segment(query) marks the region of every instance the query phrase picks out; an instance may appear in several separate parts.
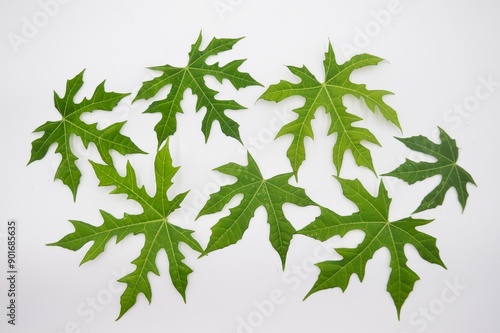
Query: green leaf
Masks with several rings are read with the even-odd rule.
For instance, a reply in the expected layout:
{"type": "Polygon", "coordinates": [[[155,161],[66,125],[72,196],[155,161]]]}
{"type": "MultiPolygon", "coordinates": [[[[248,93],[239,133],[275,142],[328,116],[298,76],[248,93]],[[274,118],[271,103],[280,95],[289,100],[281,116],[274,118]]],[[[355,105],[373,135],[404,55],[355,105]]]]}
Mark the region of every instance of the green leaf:
{"type": "Polygon", "coordinates": [[[363,119],[347,112],[342,100],[344,96],[351,95],[364,100],[369,109],[374,112],[378,110],[388,120],[400,128],[399,120],[395,111],[383,101],[383,97],[392,93],[384,90],[366,90],[366,85],[353,83],[349,79],[352,72],[363,67],[377,64],[384,59],[367,54],[357,55],[341,65],[337,64],[334,52],[330,42],[324,61],[325,81],[321,82],[305,67],[288,66],[289,70],[300,79],[300,83],[293,83],[286,81],[281,81],[277,84],[271,85],[260,98],[265,100],[279,102],[291,96],[301,96],[305,98],[304,106],[294,110],[298,115],[297,119],[283,126],[277,135],[278,137],[289,134],[293,136],[293,140],[287,154],[296,177],[300,166],[305,159],[305,147],[304,142],[307,137],[314,139],[311,123],[318,108],[322,106],[331,119],[331,123],[328,134],[337,133],[337,138],[333,150],[333,160],[339,175],[342,164],[344,153],[350,149],[357,164],[366,167],[375,172],[370,152],[362,143],[363,141],[381,145],[370,131],[364,128],[353,126],[354,123],[363,119]]]}
{"type": "Polygon", "coordinates": [[[162,75],[151,80],[144,82],[135,99],[148,99],[154,96],[163,88],[170,85],[171,89],[166,98],[152,103],[144,113],[159,113],[163,116],[155,128],[159,145],[171,135],[175,133],[177,125],[176,114],[182,113],[181,102],[185,90],[189,88],[198,97],[196,107],[197,111],[204,107],[206,108],[206,113],[202,122],[202,131],[207,142],[213,121],[218,121],[223,133],[240,141],[239,126],[235,121],[224,114],[225,110],[242,110],[246,108],[232,100],[221,100],[214,98],[218,92],[211,89],[205,84],[205,76],[211,76],[215,78],[221,83],[225,79],[230,81],[236,89],[260,84],[247,73],[241,72],[237,70],[246,60],[234,60],[221,67],[218,62],[211,65],[206,63],[208,58],[230,50],[242,38],[232,39],[227,38],[223,39],[213,38],[205,49],[200,50],[202,38],[201,32],[198,39],[192,46],[189,56],[188,64],[184,68],[175,67],[168,65],[152,67],[150,69],[163,72],[162,75]]]}
{"type": "Polygon", "coordinates": [[[193,271],[183,261],[185,257],[179,249],[180,243],[185,243],[194,250],[200,252],[204,251],[199,244],[192,236],[193,231],[184,229],[171,223],[168,216],[179,207],[187,193],[179,194],[170,201],[167,197],[167,191],[172,184],[172,179],[179,168],[173,167],[167,141],[165,145],[158,153],[155,160],[156,190],[154,197],[150,197],[144,188],[137,185],[136,174],[130,163],[127,164],[126,173],[123,177],[111,166],[92,163],[101,186],[114,186],[113,194],[126,194],[128,198],[134,200],[142,206],[143,213],[136,215],[125,214],[123,218],[117,218],[106,212],[101,211],[104,222],[101,226],[96,226],[79,221],[70,221],[76,230],[50,246],[57,246],[76,251],[89,242],[93,243],[86,253],[81,264],[94,259],[99,255],[104,252],[106,244],[115,237],[117,243],[129,235],[144,234],[145,242],[140,254],[132,263],[136,266],[135,270],[119,280],[127,285],[126,289],[121,297],[121,309],[118,320],[135,304],[137,296],[142,292],[151,303],[152,293],[148,277],[149,272],[159,275],[156,259],[159,251],[165,250],[167,255],[171,280],[174,286],[181,295],[185,301],[186,297],[185,293],[189,274],[193,271]]]}
{"type": "Polygon", "coordinates": [[[447,192],[452,186],[457,190],[458,198],[463,210],[465,207],[468,196],[467,185],[469,183],[476,185],[470,174],[457,164],[459,154],[455,139],[451,139],[445,131],[439,128],[441,144],[437,144],[423,136],[419,136],[407,138],[396,138],[409,148],[415,151],[420,152],[434,157],[438,160],[435,162],[417,162],[407,159],[404,163],[394,170],[383,175],[400,178],[410,184],[438,175],[442,176],[440,182],[429,194],[427,194],[424,198],[419,206],[414,213],[420,212],[429,209],[442,205],[447,192]]]}
{"type": "Polygon", "coordinates": [[[354,230],[362,230],[365,234],[363,241],[355,248],[348,248],[335,250],[344,258],[338,261],[327,261],[316,264],[320,269],[319,277],[306,297],[320,290],[338,287],[345,291],[352,275],[357,275],[362,282],[364,278],[366,264],[378,250],[385,247],[389,250],[391,271],[387,288],[394,302],[399,316],[402,306],[419,278],[417,274],[407,266],[407,258],[404,251],[405,244],[413,245],[423,259],[429,262],[445,267],[440,257],[435,238],[419,231],[415,228],[431,223],[433,220],[414,219],[409,217],[393,222],[389,221],[389,210],[391,202],[383,183],[380,183],[377,197],[372,197],[358,180],[348,180],[337,178],[341,185],[345,196],[358,206],[359,211],[349,216],[341,216],[325,208],[321,208],[321,214],[309,225],[296,233],[324,241],[336,235],[344,236],[348,232],[354,230]]]}
{"type": "Polygon", "coordinates": [[[267,212],[267,221],[270,226],[270,242],[280,257],[283,267],[285,266],[286,256],[291,240],[295,232],[294,228],[286,218],[283,212],[283,204],[290,203],[300,206],[316,205],[308,197],[303,189],[292,186],[288,182],[292,175],[291,173],[283,174],[268,179],[264,179],[256,163],[250,154],[248,154],[248,166],[242,166],[234,163],[230,163],[214,169],[222,173],[236,177],[237,181],[233,184],[222,186],[218,192],[211,195],[208,201],[199,213],[198,217],[219,212],[238,194],[243,194],[243,199],[237,206],[231,209],[229,215],[221,219],[211,228],[212,234],[205,250],[205,254],[234,244],[242,238],[257,208],[264,206],[267,212]]]}
{"type": "Polygon", "coordinates": [[[80,119],[82,113],[91,112],[97,110],[112,111],[122,99],[129,94],[106,92],[104,87],[105,81],[98,86],[90,99],[85,99],[80,103],[76,104],[73,99],[83,85],[84,70],[72,79],[67,82],[65,95],[61,97],[54,92],[55,107],[63,119],[56,121],[49,121],[37,128],[34,132],[43,132],[43,136],[32,142],[31,157],[28,164],[41,159],[45,157],[49,149],[53,144],[57,144],[56,153],[63,155],[55,175],[55,179],[59,179],[72,190],[74,201],[76,197],[77,191],[80,181],[81,173],[76,164],[77,157],[71,149],[70,142],[71,135],[79,136],[87,149],[90,142],[94,143],[101,157],[106,164],[112,164],[110,150],[114,150],[121,154],[144,153],[127,137],[121,134],[120,131],[125,122],[116,123],[102,130],[97,130],[97,124],[87,124],[80,119]]]}

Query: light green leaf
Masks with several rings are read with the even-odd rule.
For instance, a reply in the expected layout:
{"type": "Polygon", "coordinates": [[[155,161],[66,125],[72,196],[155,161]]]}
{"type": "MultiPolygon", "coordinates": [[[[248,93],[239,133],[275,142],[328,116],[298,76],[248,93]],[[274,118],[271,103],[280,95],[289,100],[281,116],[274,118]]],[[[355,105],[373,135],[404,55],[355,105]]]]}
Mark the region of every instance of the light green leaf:
{"type": "Polygon", "coordinates": [[[350,149],[357,164],[366,167],[375,172],[370,152],[361,142],[365,141],[379,145],[378,141],[368,129],[355,126],[352,124],[362,119],[347,112],[342,100],[344,96],[351,95],[364,100],[369,109],[374,112],[377,110],[388,120],[400,128],[399,120],[395,111],[383,101],[383,97],[392,93],[384,90],[368,90],[364,84],[357,84],[350,81],[350,76],[352,72],[363,67],[377,64],[384,59],[367,54],[356,55],[342,65],[338,65],[332,47],[330,43],[324,59],[325,81],[321,82],[305,67],[288,66],[289,70],[300,79],[300,83],[293,83],[286,81],[281,81],[277,84],[271,85],[260,98],[265,100],[279,102],[291,96],[301,96],[305,98],[304,106],[294,110],[298,115],[297,119],[283,126],[277,135],[278,137],[289,134],[293,136],[293,140],[287,154],[296,177],[300,166],[306,158],[304,141],[307,137],[314,138],[311,123],[318,108],[323,106],[332,120],[328,134],[337,133],[337,139],[333,149],[333,159],[338,175],[342,165],[344,153],[350,149]]]}
{"type": "Polygon", "coordinates": [[[440,182],[429,194],[427,194],[424,198],[419,206],[414,213],[420,212],[429,209],[442,205],[446,194],[451,187],[455,188],[457,192],[459,201],[463,210],[465,208],[468,196],[467,185],[469,183],[476,185],[471,175],[461,167],[457,165],[459,155],[455,140],[451,138],[445,131],[439,128],[440,134],[440,145],[435,143],[423,136],[419,136],[407,138],[396,138],[409,148],[415,151],[420,152],[434,157],[438,160],[435,162],[417,162],[407,159],[404,163],[394,170],[383,175],[400,178],[410,184],[438,175],[442,176],[440,182]]]}
{"type": "Polygon", "coordinates": [[[159,251],[165,250],[167,255],[171,282],[185,301],[188,276],[192,271],[183,261],[185,257],[179,249],[180,243],[185,243],[194,250],[200,252],[204,251],[199,244],[192,236],[193,231],[176,226],[169,221],[169,215],[179,207],[187,193],[179,194],[170,201],[167,197],[166,192],[172,184],[172,179],[179,168],[173,167],[167,143],[158,153],[155,160],[156,190],[154,197],[150,197],[143,187],[138,187],[135,171],[128,162],[127,166],[126,175],[122,177],[112,166],[92,163],[101,186],[114,186],[113,194],[126,194],[128,198],[134,200],[142,206],[143,213],[136,215],[125,214],[123,218],[116,218],[108,213],[101,211],[104,223],[100,226],[96,226],[80,221],[71,221],[76,231],[67,235],[57,242],[49,245],[57,246],[76,251],[89,242],[93,243],[86,253],[81,264],[94,259],[99,255],[104,252],[106,244],[115,236],[117,243],[129,235],[144,234],[145,242],[140,254],[132,263],[136,266],[135,270],[119,280],[127,285],[125,290],[121,297],[121,304],[120,319],[136,302],[137,296],[142,292],[151,303],[152,293],[148,277],[149,272],[159,275],[156,260],[159,251]]]}
{"type": "Polygon", "coordinates": [[[49,149],[53,144],[57,144],[56,153],[62,154],[62,159],[56,171],[55,178],[60,180],[69,187],[75,200],[81,177],[81,173],[76,164],[77,157],[71,149],[70,142],[71,135],[79,136],[87,149],[90,142],[95,144],[105,164],[112,165],[110,150],[114,150],[121,154],[144,153],[127,137],[121,134],[120,131],[125,122],[116,123],[102,130],[97,130],[97,124],[87,124],[80,119],[82,113],[91,112],[96,110],[109,111],[113,110],[122,99],[129,94],[124,94],[105,91],[104,81],[97,87],[90,99],[85,99],[77,105],[74,101],[75,96],[83,85],[83,71],[67,82],[65,95],[61,97],[54,92],[55,107],[63,119],[56,121],[49,121],[37,128],[34,132],[43,132],[43,136],[32,142],[31,157],[28,164],[41,159],[45,157],[49,149]]]}
{"type": "Polygon", "coordinates": [[[341,216],[325,208],[321,208],[321,214],[310,224],[296,233],[324,241],[338,234],[342,237],[352,230],[362,230],[365,234],[363,241],[355,248],[335,249],[343,258],[338,261],[327,261],[316,264],[320,269],[319,277],[306,297],[320,290],[338,287],[344,291],[347,287],[351,276],[355,274],[363,281],[367,262],[372,258],[376,251],[384,247],[389,250],[391,271],[387,288],[394,302],[399,316],[402,306],[410,293],[419,277],[407,264],[407,258],[404,251],[405,244],[413,245],[424,260],[445,267],[439,255],[439,250],[436,245],[436,239],[415,229],[431,222],[433,220],[414,219],[410,217],[393,222],[389,221],[389,209],[391,201],[382,182],[380,184],[377,197],[372,197],[358,180],[346,180],[337,178],[341,185],[345,196],[358,206],[359,211],[349,216],[341,216]]]}

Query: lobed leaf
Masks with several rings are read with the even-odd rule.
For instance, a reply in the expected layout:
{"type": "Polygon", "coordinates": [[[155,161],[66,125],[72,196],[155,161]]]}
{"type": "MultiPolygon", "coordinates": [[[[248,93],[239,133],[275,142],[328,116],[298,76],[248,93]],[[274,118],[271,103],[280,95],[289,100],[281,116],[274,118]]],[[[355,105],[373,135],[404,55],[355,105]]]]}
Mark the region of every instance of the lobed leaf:
{"type": "Polygon", "coordinates": [[[400,128],[400,124],[395,110],[383,101],[383,97],[393,93],[382,90],[368,90],[364,84],[357,84],[350,81],[350,75],[356,70],[367,66],[376,65],[383,59],[367,54],[357,55],[340,66],[337,62],[330,42],[324,61],[325,81],[321,82],[305,67],[288,66],[289,70],[300,79],[300,83],[294,83],[283,81],[269,87],[260,98],[269,101],[279,102],[291,96],[301,96],[305,98],[305,102],[303,106],[294,110],[298,115],[297,119],[283,126],[277,136],[292,135],[293,140],[287,154],[296,178],[300,166],[306,158],[304,140],[308,137],[313,139],[313,133],[311,123],[318,108],[323,107],[331,119],[331,124],[328,134],[337,133],[337,140],[333,149],[333,159],[338,175],[342,166],[344,153],[348,150],[352,151],[356,164],[366,167],[375,172],[370,152],[362,143],[366,142],[380,145],[374,135],[367,129],[353,125],[362,119],[348,112],[341,99],[348,94],[363,100],[369,109],[374,112],[378,110],[384,118],[400,128]]]}
{"type": "Polygon", "coordinates": [[[321,290],[338,287],[345,291],[352,275],[357,275],[362,283],[365,276],[365,269],[368,262],[379,249],[388,248],[390,255],[390,265],[391,271],[387,287],[396,307],[398,317],[404,303],[413,289],[415,282],[420,278],[407,264],[407,258],[404,251],[405,244],[410,244],[414,246],[425,261],[445,267],[439,255],[439,250],[436,245],[436,239],[416,229],[427,224],[432,220],[414,219],[409,217],[393,222],[389,221],[389,209],[391,201],[382,182],[380,183],[378,195],[373,198],[358,180],[348,180],[337,178],[341,185],[345,196],[358,206],[359,211],[349,216],[341,216],[325,208],[321,208],[321,214],[310,224],[296,233],[324,241],[336,235],[342,236],[353,230],[362,230],[365,234],[363,241],[355,248],[337,249],[336,251],[342,256],[341,260],[317,263],[320,273],[316,282],[306,297],[321,290]]]}
{"type": "Polygon", "coordinates": [[[117,218],[102,210],[103,224],[98,227],[81,221],[71,221],[75,229],[73,233],[68,234],[59,241],[48,245],[57,246],[76,251],[86,244],[92,242],[83,259],[82,264],[97,257],[104,252],[106,244],[115,237],[117,243],[129,235],[144,234],[145,242],[140,254],[132,263],[136,266],[134,271],[123,277],[119,281],[126,284],[126,288],[121,297],[121,310],[118,319],[122,317],[136,302],[137,296],[143,293],[150,303],[152,299],[152,293],[148,273],[159,275],[156,259],[159,251],[165,250],[168,260],[170,277],[174,286],[185,301],[188,276],[192,271],[183,261],[185,258],[179,248],[180,243],[184,243],[200,254],[203,250],[199,244],[192,236],[193,231],[182,228],[171,223],[168,216],[179,207],[187,193],[179,194],[170,201],[165,193],[172,184],[172,179],[179,168],[173,167],[167,142],[157,154],[155,161],[155,170],[157,191],[154,197],[150,197],[144,188],[138,186],[136,174],[132,166],[128,162],[125,176],[120,176],[114,167],[100,164],[92,163],[101,186],[113,186],[112,194],[126,194],[128,198],[138,202],[143,209],[143,213],[136,215],[125,214],[123,218],[117,218]]]}
{"type": "Polygon", "coordinates": [[[467,185],[469,183],[476,185],[471,175],[464,169],[457,164],[458,158],[458,149],[456,145],[456,141],[449,136],[445,131],[439,128],[441,144],[437,144],[423,136],[419,136],[407,138],[396,138],[409,148],[415,151],[420,152],[434,157],[438,160],[435,162],[416,162],[408,159],[396,169],[382,176],[389,176],[396,177],[405,181],[410,184],[418,182],[437,175],[441,176],[440,183],[429,193],[424,197],[421,203],[414,212],[415,213],[434,208],[440,205],[442,205],[446,194],[452,187],[456,189],[459,201],[463,210],[465,208],[468,196],[467,185]]]}
{"type": "Polygon", "coordinates": [[[31,156],[28,164],[44,158],[52,145],[57,143],[56,153],[61,154],[62,158],[55,174],[55,179],[59,179],[70,188],[74,199],[76,201],[77,190],[80,183],[81,173],[75,162],[78,158],[72,150],[70,137],[74,135],[79,136],[87,149],[90,143],[94,143],[104,162],[111,166],[112,162],[110,151],[114,150],[123,155],[141,153],[145,153],[133,143],[130,138],[119,133],[126,122],[116,123],[99,131],[96,124],[87,124],[81,120],[81,114],[97,110],[112,111],[122,99],[130,94],[106,92],[104,86],[105,82],[101,83],[96,89],[90,99],[85,98],[78,105],[74,100],[75,96],[83,85],[83,71],[67,82],[65,95],[61,97],[54,92],[54,100],[55,106],[62,119],[58,121],[49,121],[35,129],[34,133],[43,132],[42,136],[32,142],[31,156]]]}
{"type": "Polygon", "coordinates": [[[236,243],[242,238],[257,208],[264,206],[267,212],[267,221],[270,226],[270,234],[269,239],[273,247],[279,255],[283,266],[285,266],[287,252],[292,238],[296,230],[287,219],[283,212],[283,205],[288,202],[302,207],[316,204],[306,195],[303,189],[293,186],[288,183],[293,174],[282,174],[268,179],[264,179],[256,163],[250,154],[248,154],[248,166],[242,166],[235,163],[230,163],[215,169],[218,171],[236,177],[237,181],[233,184],[222,186],[218,192],[212,194],[207,202],[200,212],[198,217],[219,212],[227,205],[232,198],[238,194],[243,194],[243,199],[237,206],[231,209],[229,215],[220,219],[211,229],[212,234],[205,250],[205,254],[221,249],[236,243]]]}
{"type": "Polygon", "coordinates": [[[175,133],[177,127],[176,114],[182,112],[181,103],[185,90],[190,88],[197,97],[196,110],[200,111],[203,107],[207,110],[202,122],[202,131],[207,142],[212,125],[215,121],[219,122],[222,132],[226,135],[234,138],[241,142],[239,131],[239,125],[225,114],[225,110],[244,110],[243,106],[232,100],[222,100],[215,98],[218,92],[211,89],[205,84],[205,76],[211,76],[215,78],[221,83],[225,79],[231,82],[233,86],[237,89],[260,84],[247,73],[240,72],[239,67],[246,61],[242,59],[232,61],[223,66],[218,63],[212,64],[207,64],[208,58],[230,50],[241,38],[232,39],[228,38],[219,39],[213,38],[204,50],[200,50],[202,37],[201,32],[196,42],[192,45],[187,66],[182,68],[169,65],[151,67],[150,69],[162,72],[162,75],[144,83],[134,100],[148,99],[156,95],[162,87],[171,86],[171,90],[166,98],[152,103],[144,113],[160,113],[162,117],[155,128],[159,146],[171,135],[175,133]]]}

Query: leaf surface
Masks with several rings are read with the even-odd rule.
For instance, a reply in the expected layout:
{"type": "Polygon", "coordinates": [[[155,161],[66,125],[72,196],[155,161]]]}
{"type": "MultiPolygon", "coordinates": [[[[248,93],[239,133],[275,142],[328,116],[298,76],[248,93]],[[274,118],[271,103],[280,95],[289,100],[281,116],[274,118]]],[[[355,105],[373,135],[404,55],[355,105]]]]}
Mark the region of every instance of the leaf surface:
{"type": "Polygon", "coordinates": [[[362,230],[365,234],[363,241],[355,248],[335,249],[342,256],[342,260],[321,262],[316,265],[320,268],[320,273],[316,282],[306,297],[321,290],[338,287],[345,291],[352,275],[357,275],[362,282],[364,280],[366,264],[380,248],[385,248],[389,251],[391,272],[388,280],[387,289],[393,300],[397,310],[398,316],[405,301],[413,289],[415,283],[420,277],[408,266],[404,248],[408,244],[413,245],[422,258],[431,263],[445,267],[439,255],[439,250],[436,245],[436,239],[416,229],[433,221],[409,217],[393,222],[389,221],[389,210],[391,201],[382,182],[380,184],[377,197],[371,196],[359,180],[347,180],[338,178],[346,197],[358,206],[359,211],[349,216],[341,216],[330,210],[322,207],[321,214],[312,223],[297,232],[321,241],[324,241],[338,234],[342,237],[352,230],[362,230]]]}
{"type": "Polygon", "coordinates": [[[123,218],[117,218],[107,212],[101,211],[104,222],[99,227],[80,221],[70,221],[76,230],[64,237],[59,241],[49,245],[58,246],[75,251],[92,241],[92,245],[87,251],[83,259],[82,264],[97,257],[104,252],[106,244],[116,236],[116,244],[129,235],[144,235],[145,241],[139,256],[131,262],[136,266],[134,271],[123,277],[118,281],[126,284],[126,288],[121,297],[121,310],[118,318],[122,317],[136,302],[137,297],[141,292],[151,303],[152,293],[148,273],[159,275],[156,259],[159,252],[163,250],[167,253],[170,277],[173,284],[185,301],[188,276],[192,271],[183,261],[185,257],[179,249],[180,243],[185,243],[195,251],[202,252],[203,250],[199,244],[192,236],[193,231],[182,228],[171,223],[168,216],[179,207],[187,193],[183,193],[176,196],[170,201],[167,197],[167,191],[172,184],[172,179],[179,168],[173,167],[167,143],[158,153],[155,160],[156,192],[154,197],[150,197],[144,188],[137,185],[136,174],[130,163],[127,164],[126,173],[123,177],[111,166],[92,163],[101,186],[111,186],[115,187],[110,193],[117,194],[126,194],[128,198],[134,200],[142,206],[144,212],[135,216],[125,213],[123,218]]]}
{"type": "Polygon", "coordinates": [[[202,37],[201,32],[196,42],[192,45],[187,66],[182,68],[169,65],[151,67],[152,70],[161,71],[162,75],[151,80],[144,82],[135,99],[136,100],[153,98],[163,87],[172,86],[166,98],[152,103],[144,113],[160,113],[162,117],[155,128],[159,145],[171,135],[175,133],[177,127],[176,114],[182,113],[181,102],[186,89],[191,89],[193,94],[197,96],[196,111],[206,107],[206,113],[202,122],[202,131],[207,141],[213,122],[217,120],[223,133],[240,141],[239,126],[235,121],[225,115],[225,110],[242,110],[246,108],[232,100],[221,100],[216,98],[217,92],[207,86],[205,82],[205,76],[212,76],[221,83],[225,79],[230,81],[236,89],[260,84],[248,74],[237,70],[246,61],[242,59],[232,61],[222,66],[217,63],[211,64],[207,63],[208,58],[230,50],[241,38],[234,39],[228,38],[221,39],[213,38],[205,48],[201,50],[202,37]]]}
{"type": "Polygon", "coordinates": [[[296,177],[300,166],[305,159],[306,154],[304,142],[307,137],[314,139],[311,123],[318,108],[323,107],[331,119],[328,135],[336,133],[337,137],[333,150],[333,160],[339,175],[345,152],[350,149],[357,164],[366,167],[375,172],[370,152],[362,143],[363,141],[380,145],[377,139],[368,129],[352,125],[363,119],[348,112],[343,102],[342,98],[348,94],[364,100],[369,109],[374,112],[378,110],[386,119],[400,128],[399,121],[395,110],[383,101],[383,97],[392,92],[381,90],[368,90],[364,84],[358,84],[350,81],[351,72],[364,67],[379,64],[383,59],[367,54],[357,55],[341,65],[337,63],[331,43],[329,43],[328,50],[325,55],[324,66],[325,80],[321,83],[305,66],[301,67],[288,66],[289,70],[300,79],[299,84],[281,80],[278,84],[270,86],[260,98],[269,101],[279,102],[291,96],[300,96],[306,98],[303,106],[293,111],[298,114],[298,118],[282,127],[277,136],[292,135],[293,140],[287,154],[296,177]]]}
{"type": "Polygon", "coordinates": [[[233,163],[229,163],[214,170],[238,178],[234,184],[222,186],[218,192],[212,194],[207,202],[200,212],[198,217],[219,212],[238,194],[243,194],[243,199],[237,206],[231,209],[229,215],[221,219],[211,228],[212,234],[204,253],[209,253],[236,243],[242,238],[257,208],[264,206],[267,213],[267,221],[270,226],[270,242],[280,257],[283,267],[285,266],[287,252],[292,238],[296,230],[285,216],[283,210],[283,204],[288,203],[303,207],[315,204],[306,194],[302,188],[292,186],[288,182],[292,175],[291,173],[278,175],[269,179],[264,179],[256,163],[250,154],[248,154],[248,165],[244,166],[233,163]]]}
{"type": "Polygon", "coordinates": [[[419,136],[407,138],[396,138],[412,150],[432,156],[436,158],[436,162],[416,162],[408,159],[396,169],[382,176],[389,176],[396,177],[405,181],[410,184],[418,182],[437,175],[441,176],[440,183],[428,194],[424,198],[419,206],[414,213],[434,208],[440,205],[442,205],[446,194],[450,188],[454,187],[458,195],[458,199],[463,209],[465,209],[468,196],[467,185],[469,183],[476,185],[471,175],[465,170],[457,164],[459,154],[456,141],[449,136],[445,131],[439,128],[440,134],[440,145],[435,143],[423,136],[419,136]]]}
{"type": "Polygon", "coordinates": [[[43,136],[33,141],[29,164],[45,157],[49,149],[53,144],[57,144],[56,153],[61,154],[62,159],[55,173],[55,178],[60,180],[69,187],[75,201],[80,180],[81,173],[76,163],[78,158],[71,149],[71,143],[70,139],[72,135],[79,136],[87,149],[90,143],[94,143],[101,157],[106,164],[111,165],[112,161],[110,151],[114,150],[123,155],[137,153],[144,153],[127,137],[119,133],[125,122],[116,123],[101,130],[97,129],[97,124],[87,124],[80,119],[81,115],[87,112],[92,112],[96,110],[109,111],[113,110],[122,99],[129,94],[106,92],[103,81],[95,90],[92,97],[77,104],[74,100],[76,95],[83,85],[84,70],[72,79],[67,82],[65,95],[61,97],[54,92],[54,100],[55,106],[62,118],[57,121],[49,121],[35,129],[34,133],[43,132],[43,136]]]}

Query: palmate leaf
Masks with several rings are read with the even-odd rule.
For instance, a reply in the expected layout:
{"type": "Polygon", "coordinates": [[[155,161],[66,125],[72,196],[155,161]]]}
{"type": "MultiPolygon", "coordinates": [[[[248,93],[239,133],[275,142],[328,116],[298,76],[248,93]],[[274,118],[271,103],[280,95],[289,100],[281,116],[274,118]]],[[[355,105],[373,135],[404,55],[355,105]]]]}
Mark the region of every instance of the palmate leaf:
{"type": "Polygon", "coordinates": [[[198,217],[219,212],[229,203],[232,198],[239,194],[243,194],[243,199],[237,206],[231,209],[229,215],[221,219],[211,228],[212,234],[205,250],[208,253],[234,244],[242,238],[244,233],[249,228],[249,223],[257,208],[264,206],[267,212],[267,220],[270,226],[270,242],[280,257],[283,267],[285,266],[287,252],[292,238],[295,232],[294,228],[286,218],[283,212],[283,205],[288,202],[302,207],[316,204],[308,197],[303,189],[292,186],[288,182],[292,175],[291,173],[278,175],[269,179],[264,179],[256,163],[249,153],[247,166],[230,163],[214,169],[222,173],[236,177],[237,181],[233,184],[223,186],[219,191],[211,195],[208,201],[199,213],[198,217]]]}
{"type": "Polygon", "coordinates": [[[389,221],[389,210],[391,201],[382,182],[380,184],[377,197],[372,197],[358,180],[346,180],[338,178],[345,196],[358,206],[359,211],[349,216],[341,216],[325,208],[321,208],[321,214],[310,224],[296,233],[324,241],[336,235],[343,237],[346,233],[352,230],[362,230],[365,234],[363,241],[355,248],[335,249],[344,259],[337,261],[327,261],[316,264],[320,269],[319,277],[306,297],[320,290],[338,287],[344,291],[347,287],[351,276],[356,274],[362,282],[365,275],[365,268],[367,263],[378,250],[385,247],[389,250],[391,271],[387,285],[387,289],[394,302],[399,316],[402,306],[419,278],[417,274],[407,266],[407,258],[404,251],[405,244],[413,245],[423,259],[429,262],[445,267],[439,255],[439,251],[436,245],[436,239],[415,229],[431,222],[433,220],[414,219],[410,217],[393,222],[389,221]]]}
{"type": "Polygon", "coordinates": [[[181,295],[185,302],[185,293],[189,274],[193,271],[183,262],[184,256],[179,249],[180,243],[185,243],[194,250],[200,252],[204,251],[199,244],[192,236],[193,231],[182,228],[173,224],[169,220],[169,215],[179,207],[187,193],[179,194],[170,201],[167,197],[167,191],[172,184],[172,179],[179,168],[173,167],[167,143],[158,153],[155,160],[156,194],[151,198],[143,187],[138,187],[135,171],[128,162],[125,176],[121,177],[112,166],[92,163],[101,186],[112,186],[116,188],[110,193],[119,194],[125,194],[131,199],[139,203],[143,209],[143,213],[136,215],[125,214],[123,218],[119,219],[106,212],[100,211],[104,221],[99,227],[79,221],[71,221],[76,231],[64,237],[59,241],[50,245],[57,246],[76,251],[89,242],[93,242],[82,260],[82,264],[94,259],[104,251],[106,243],[115,237],[117,243],[129,235],[144,234],[145,242],[140,254],[132,263],[136,266],[135,270],[119,280],[127,285],[125,290],[121,297],[121,310],[118,318],[122,317],[136,302],[137,296],[142,292],[151,303],[152,293],[148,277],[149,272],[159,275],[156,260],[159,251],[165,250],[167,255],[171,280],[174,286],[181,295]]]}
{"type": "Polygon", "coordinates": [[[81,173],[75,162],[78,158],[71,149],[70,144],[71,135],[79,136],[87,149],[90,143],[94,143],[101,157],[106,164],[111,165],[112,161],[110,150],[114,150],[122,154],[144,153],[127,137],[121,134],[120,131],[125,122],[116,123],[99,131],[96,124],[87,124],[80,119],[82,113],[91,112],[96,110],[109,111],[113,110],[122,99],[129,94],[106,92],[104,86],[105,82],[100,83],[89,100],[85,98],[81,103],[76,104],[74,98],[83,85],[84,70],[72,79],[67,82],[65,95],[61,97],[54,92],[55,107],[63,119],[56,121],[49,121],[37,128],[34,132],[43,132],[43,136],[32,142],[31,157],[28,164],[41,159],[45,157],[49,149],[53,144],[57,144],[56,153],[62,154],[62,159],[56,171],[55,178],[60,180],[69,187],[75,200],[81,177],[81,173]]]}
{"type": "Polygon", "coordinates": [[[279,102],[291,96],[301,96],[305,98],[304,106],[294,110],[298,115],[297,119],[283,126],[277,135],[278,137],[289,134],[293,136],[293,140],[287,154],[296,177],[300,166],[305,159],[305,148],[304,141],[307,137],[314,138],[311,123],[318,108],[323,106],[331,119],[331,123],[328,134],[337,133],[337,138],[333,150],[333,160],[339,175],[342,164],[344,153],[350,149],[357,164],[366,167],[375,172],[370,152],[362,143],[364,141],[379,145],[378,141],[368,129],[352,126],[355,122],[363,120],[357,116],[348,113],[341,99],[348,94],[363,99],[369,109],[374,112],[378,110],[386,119],[400,128],[399,120],[395,111],[383,101],[383,97],[392,93],[384,90],[368,90],[364,84],[357,84],[350,81],[350,76],[353,71],[367,66],[379,64],[383,59],[367,54],[357,55],[341,65],[337,64],[334,52],[330,42],[324,60],[325,82],[320,82],[305,66],[301,67],[288,66],[289,70],[301,80],[298,84],[280,80],[279,84],[271,85],[260,98],[265,100],[279,102]]]}
{"type": "Polygon", "coordinates": [[[144,83],[134,100],[148,99],[154,96],[163,88],[170,85],[171,89],[166,98],[152,103],[144,113],[159,113],[163,116],[155,128],[159,145],[171,135],[175,133],[177,127],[176,114],[182,112],[181,103],[185,90],[190,88],[197,97],[196,111],[206,107],[206,113],[202,122],[202,131],[207,141],[213,122],[217,120],[223,133],[240,141],[239,126],[235,121],[224,114],[225,110],[241,110],[245,108],[233,100],[221,100],[214,98],[218,92],[211,89],[205,84],[205,76],[212,76],[221,83],[225,79],[229,80],[237,89],[260,84],[247,73],[240,72],[238,68],[244,63],[244,59],[232,61],[221,67],[218,62],[210,65],[206,63],[208,58],[230,50],[241,38],[233,39],[227,38],[221,39],[213,38],[205,49],[200,50],[202,39],[201,32],[198,39],[192,46],[189,56],[188,64],[184,68],[175,67],[168,65],[152,67],[150,69],[163,72],[162,75],[144,83]]]}
{"type": "Polygon", "coordinates": [[[400,178],[410,184],[438,175],[442,176],[440,182],[429,194],[427,194],[424,198],[419,206],[414,213],[434,208],[442,204],[446,194],[451,187],[455,188],[457,192],[459,202],[464,210],[468,196],[467,185],[469,183],[476,185],[473,179],[469,173],[461,167],[457,165],[458,157],[458,149],[456,145],[456,141],[449,136],[445,131],[439,128],[441,144],[437,144],[423,136],[419,136],[407,138],[396,138],[409,148],[415,151],[420,152],[434,157],[438,160],[435,162],[416,162],[407,159],[404,163],[394,170],[383,175],[400,178]]]}

